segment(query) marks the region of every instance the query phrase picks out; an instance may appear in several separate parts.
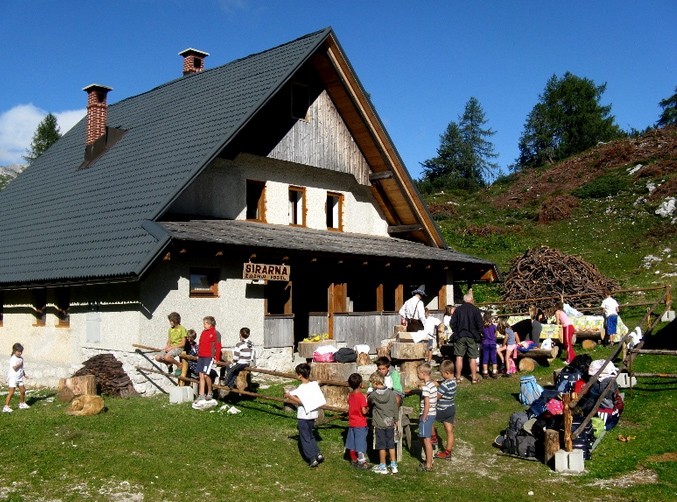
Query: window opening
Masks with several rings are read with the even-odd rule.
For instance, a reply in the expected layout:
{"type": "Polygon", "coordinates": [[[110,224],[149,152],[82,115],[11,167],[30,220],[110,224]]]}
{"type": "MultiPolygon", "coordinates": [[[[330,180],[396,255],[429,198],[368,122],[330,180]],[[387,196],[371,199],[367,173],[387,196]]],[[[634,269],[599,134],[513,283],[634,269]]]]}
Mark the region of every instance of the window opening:
{"type": "Polygon", "coordinates": [[[265,182],[251,180],[247,180],[246,193],[246,220],[265,221],[265,182]]]}
{"type": "Polygon", "coordinates": [[[342,205],[343,197],[341,194],[331,193],[327,193],[326,210],[326,224],[328,229],[338,230],[342,230],[342,205]]]}
{"type": "Polygon", "coordinates": [[[294,225],[305,226],[305,191],[303,188],[293,187],[289,187],[289,224],[294,225]]]}

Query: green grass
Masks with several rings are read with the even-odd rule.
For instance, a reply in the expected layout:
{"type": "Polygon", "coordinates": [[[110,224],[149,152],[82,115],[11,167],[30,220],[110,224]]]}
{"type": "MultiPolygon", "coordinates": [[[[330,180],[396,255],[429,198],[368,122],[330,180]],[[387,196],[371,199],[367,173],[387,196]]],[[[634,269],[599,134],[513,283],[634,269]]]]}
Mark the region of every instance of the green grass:
{"type": "MultiPolygon", "coordinates": [[[[436,461],[434,473],[417,473],[418,453],[405,451],[398,476],[382,476],[354,469],[343,458],[343,436],[347,423],[338,417],[318,427],[321,448],[328,461],[313,471],[302,461],[297,446],[295,415],[266,400],[244,400],[236,403],[243,413],[236,415],[196,411],[187,404],[170,405],[166,396],[126,399],[106,398],[107,412],[91,417],[71,417],[65,413],[68,405],[56,401],[51,390],[30,394],[31,409],[1,415],[0,441],[3,453],[3,467],[0,476],[0,499],[9,500],[187,500],[202,496],[217,500],[235,496],[242,500],[401,500],[425,498],[429,500],[456,499],[479,501],[516,500],[534,492],[534,500],[672,500],[677,490],[677,470],[674,462],[661,461],[660,454],[674,453],[677,436],[674,420],[677,398],[674,382],[642,379],[631,397],[627,396],[626,408],[618,427],[610,432],[586,464],[586,474],[576,476],[556,474],[543,464],[504,457],[492,445],[493,438],[506,426],[509,415],[522,408],[514,396],[519,390],[518,377],[486,381],[479,385],[462,384],[459,389],[455,452],[452,462],[436,461]],[[638,474],[649,484],[632,483],[620,492],[614,486],[638,474]],[[637,439],[623,444],[615,439],[617,434],[633,436],[637,439]]],[[[677,372],[676,364],[668,357],[642,356],[637,361],[638,369],[660,366],[663,371],[677,372]]],[[[538,368],[535,375],[544,386],[552,380],[552,368],[538,368]]],[[[259,392],[270,395],[282,395],[280,384],[259,392]]],[[[609,353],[609,349],[597,348],[591,355],[600,359],[609,353]]],[[[417,398],[411,395],[405,403],[418,408],[417,398]]]]}

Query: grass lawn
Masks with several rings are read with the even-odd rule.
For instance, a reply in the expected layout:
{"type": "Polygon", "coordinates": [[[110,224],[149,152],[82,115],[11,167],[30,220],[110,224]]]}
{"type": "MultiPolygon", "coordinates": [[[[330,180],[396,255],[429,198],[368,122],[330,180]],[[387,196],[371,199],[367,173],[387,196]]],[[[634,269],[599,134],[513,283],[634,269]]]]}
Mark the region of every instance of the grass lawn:
{"type": "MultiPolygon", "coordinates": [[[[235,403],[243,412],[237,415],[193,410],[188,403],[170,405],[166,396],[126,399],[106,398],[107,412],[91,417],[73,417],[64,413],[69,405],[56,401],[52,390],[31,391],[28,401],[32,408],[1,415],[0,442],[3,459],[0,475],[0,499],[13,501],[124,500],[223,500],[234,497],[240,500],[442,500],[503,501],[523,499],[568,501],[587,500],[675,500],[677,496],[677,428],[675,422],[677,403],[677,381],[641,379],[632,396],[626,396],[626,408],[619,425],[606,436],[581,475],[558,475],[542,464],[503,456],[492,445],[493,438],[504,428],[511,413],[522,409],[515,397],[519,390],[518,377],[485,381],[478,385],[462,384],[459,389],[455,452],[451,461],[436,461],[433,473],[417,473],[418,453],[405,451],[398,475],[383,476],[354,469],[343,457],[343,440],[347,422],[337,417],[318,427],[321,449],[328,460],[317,469],[310,469],[300,458],[297,446],[295,414],[283,410],[278,403],[245,399],[235,403]],[[617,434],[635,437],[631,442],[619,442],[617,434]]],[[[656,370],[677,373],[677,363],[664,356],[639,356],[638,371],[656,370]]],[[[553,368],[538,368],[535,375],[544,386],[551,382],[553,368]]],[[[258,390],[263,394],[281,396],[280,383],[258,390]]],[[[603,358],[610,350],[600,347],[591,352],[593,358],[603,358]]],[[[418,407],[416,396],[410,396],[406,403],[418,407]]]]}

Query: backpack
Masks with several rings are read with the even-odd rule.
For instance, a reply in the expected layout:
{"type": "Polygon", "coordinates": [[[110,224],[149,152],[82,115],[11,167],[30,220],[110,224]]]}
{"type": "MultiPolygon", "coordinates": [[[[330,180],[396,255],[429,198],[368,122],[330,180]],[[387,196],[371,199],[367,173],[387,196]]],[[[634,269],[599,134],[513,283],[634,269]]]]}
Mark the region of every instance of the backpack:
{"type": "Polygon", "coordinates": [[[524,425],[528,420],[528,414],[524,411],[520,411],[512,414],[509,420],[508,427],[503,433],[501,446],[501,450],[505,453],[522,457],[527,458],[536,456],[536,439],[530,434],[523,429],[524,425]]]}
{"type": "Polygon", "coordinates": [[[537,383],[536,378],[532,375],[520,377],[520,386],[519,401],[526,406],[530,406],[543,392],[543,387],[537,383]]]}
{"type": "Polygon", "coordinates": [[[559,393],[568,393],[572,392],[575,382],[579,380],[585,378],[581,371],[577,368],[570,365],[562,369],[557,378],[557,381],[555,385],[556,389],[559,393]]]}
{"type": "Polygon", "coordinates": [[[355,350],[350,348],[344,347],[339,349],[334,354],[334,361],[341,363],[347,363],[356,362],[357,358],[357,354],[355,350]]]}
{"type": "MultiPolygon", "coordinates": [[[[573,448],[579,449],[583,450],[583,455],[585,460],[589,460],[591,457],[591,450],[595,439],[593,426],[591,422],[588,423],[578,437],[572,440],[572,444],[573,448]]],[[[582,416],[574,416],[572,421],[571,430],[572,434],[582,423],[585,418],[582,416]]]]}

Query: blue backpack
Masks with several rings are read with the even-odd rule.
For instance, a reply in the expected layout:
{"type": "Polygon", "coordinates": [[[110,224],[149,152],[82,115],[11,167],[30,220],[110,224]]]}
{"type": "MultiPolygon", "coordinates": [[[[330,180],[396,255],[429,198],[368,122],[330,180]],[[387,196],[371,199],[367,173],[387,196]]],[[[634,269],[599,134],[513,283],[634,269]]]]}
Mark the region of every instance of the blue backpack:
{"type": "Polygon", "coordinates": [[[520,386],[519,401],[526,406],[530,406],[535,400],[539,398],[543,391],[543,387],[537,383],[536,378],[532,375],[520,377],[520,386]]]}

